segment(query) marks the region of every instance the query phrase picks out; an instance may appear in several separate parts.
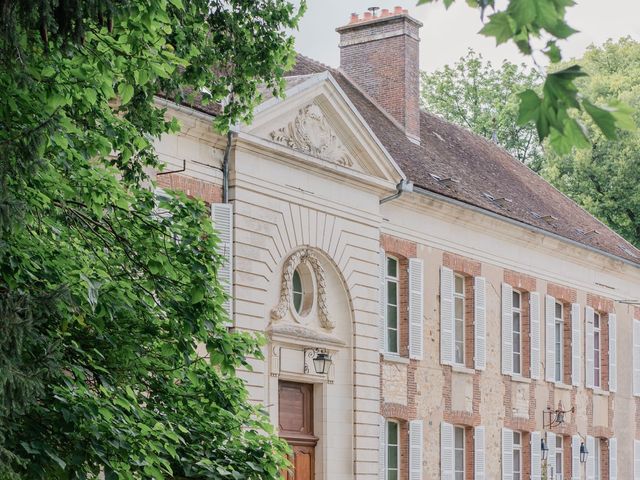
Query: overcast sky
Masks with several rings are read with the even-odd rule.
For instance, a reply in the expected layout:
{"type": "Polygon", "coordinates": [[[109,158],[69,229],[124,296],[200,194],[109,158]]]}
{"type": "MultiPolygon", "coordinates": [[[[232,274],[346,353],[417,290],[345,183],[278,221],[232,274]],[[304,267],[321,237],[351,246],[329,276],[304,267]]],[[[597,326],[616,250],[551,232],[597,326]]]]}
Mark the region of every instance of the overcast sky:
{"type": "MultiPolygon", "coordinates": [[[[416,6],[417,0],[307,0],[308,9],[301,22],[299,31],[295,33],[297,50],[303,54],[334,67],[339,65],[338,35],[334,29],[347,23],[352,12],[363,13],[368,7],[375,6],[392,9],[396,4],[408,9],[410,14],[422,22],[420,52],[420,65],[423,70],[432,71],[453,63],[471,47],[493,62],[500,62],[505,59],[518,63],[529,60],[520,55],[515,47],[508,45],[495,46],[495,41],[477,34],[482,25],[477,11],[468,7],[464,0],[457,0],[449,10],[445,10],[441,0],[435,4],[416,6]]],[[[615,39],[629,35],[640,41],[640,0],[577,0],[577,5],[568,9],[568,23],[580,32],[561,43],[564,59],[580,57],[588,45],[602,43],[611,38],[615,39]]],[[[543,64],[544,57],[537,60],[543,64]]],[[[503,5],[505,0],[499,0],[503,5]]]]}

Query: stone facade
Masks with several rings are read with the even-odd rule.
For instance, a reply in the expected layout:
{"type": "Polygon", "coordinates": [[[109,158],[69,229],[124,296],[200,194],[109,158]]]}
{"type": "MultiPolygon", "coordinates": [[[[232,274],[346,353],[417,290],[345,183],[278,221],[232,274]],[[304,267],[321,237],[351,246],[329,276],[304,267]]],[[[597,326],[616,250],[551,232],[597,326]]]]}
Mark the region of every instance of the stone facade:
{"type": "MultiPolygon", "coordinates": [[[[254,122],[234,131],[229,158],[229,201],[233,207],[233,329],[267,334],[264,359],[250,359],[253,370],[238,372],[245,381],[253,402],[263,403],[278,426],[278,381],[283,380],[314,384],[315,479],[320,480],[373,480],[380,478],[380,416],[400,424],[399,479],[410,479],[409,424],[417,419],[423,421],[421,479],[441,479],[441,425],[443,421],[465,429],[465,479],[474,479],[474,428],[485,427],[485,479],[502,478],[502,428],[522,432],[523,479],[531,472],[531,437],[538,431],[563,435],[565,479],[571,472],[571,435],[596,436],[601,446],[603,479],[609,478],[608,439],[617,438],[618,479],[633,478],[633,439],[640,439],[640,400],[632,394],[632,320],[640,317],[640,309],[619,301],[636,297],[640,286],[640,269],[635,265],[480,211],[413,191],[383,203],[406,177],[377,139],[330,74],[305,79],[288,92],[287,100],[271,100],[257,108],[254,122]],[[442,365],[440,269],[444,266],[465,277],[465,355],[463,365],[442,365]],[[398,259],[399,306],[398,311],[399,355],[388,355],[380,350],[380,250],[398,259]],[[502,374],[501,286],[504,282],[522,294],[522,375],[502,374]],[[550,295],[563,304],[563,380],[557,383],[545,380],[544,294],[550,295]],[[288,282],[287,266],[294,256],[312,255],[316,266],[311,269],[313,290],[310,311],[303,315],[294,312],[286,295],[282,313],[272,314],[283,300],[283,282],[288,282]],[[602,314],[602,385],[600,389],[585,388],[585,310],[587,306],[602,314]],[[410,358],[409,259],[422,260],[422,358],[410,358]],[[475,277],[486,280],[486,368],[476,368],[475,277]],[[540,293],[540,378],[532,378],[530,300],[534,292],[540,293]],[[581,384],[572,386],[571,304],[580,305],[581,384]],[[617,391],[609,392],[608,324],[611,313],[617,317],[617,391]],[[321,347],[332,355],[333,365],[328,376],[314,374],[307,357],[309,350],[321,347]],[[545,408],[555,409],[560,401],[566,409],[576,408],[561,426],[546,427],[545,408]],[[298,139],[289,141],[271,132],[284,132],[298,139]]],[[[158,187],[181,190],[210,204],[221,203],[222,163],[227,139],[212,132],[208,116],[162,101],[184,126],[182,134],[164,137],[156,148],[168,171],[185,170],[155,177],[158,187]]],[[[362,25],[359,19],[343,30],[342,56],[367,55],[375,69],[397,69],[393,75],[404,75],[402,67],[364,50],[373,46],[358,41],[362,25]]],[[[390,94],[388,111],[411,134],[417,127],[408,102],[395,109],[402,88],[372,95],[384,106],[385,94],[390,94]]],[[[419,27],[403,12],[379,34],[401,22],[408,33],[402,48],[410,48],[419,27]]]]}

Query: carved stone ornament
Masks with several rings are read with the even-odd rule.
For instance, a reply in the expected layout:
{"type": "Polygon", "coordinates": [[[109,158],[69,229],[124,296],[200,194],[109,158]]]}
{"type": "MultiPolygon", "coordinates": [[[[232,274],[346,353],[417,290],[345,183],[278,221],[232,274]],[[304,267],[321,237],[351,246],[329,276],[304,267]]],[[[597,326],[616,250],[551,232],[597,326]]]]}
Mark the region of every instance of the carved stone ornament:
{"type": "Polygon", "coordinates": [[[350,167],[354,164],[346,149],[330,126],[319,106],[312,103],[300,109],[296,117],[285,127],[272,131],[270,135],[273,141],[291,148],[323,159],[342,166],[350,167]]]}
{"type": "MultiPolygon", "coordinates": [[[[309,266],[315,277],[316,283],[316,288],[315,301],[317,304],[317,311],[321,327],[328,330],[333,330],[336,326],[329,318],[328,309],[326,299],[326,280],[324,270],[318,259],[310,249],[303,249],[297,251],[290,256],[284,264],[279,302],[277,306],[271,311],[271,318],[274,322],[282,319],[292,307],[292,282],[293,274],[296,269],[301,263],[305,263],[309,266]]],[[[296,322],[300,323],[297,315],[292,315],[296,322]]]]}

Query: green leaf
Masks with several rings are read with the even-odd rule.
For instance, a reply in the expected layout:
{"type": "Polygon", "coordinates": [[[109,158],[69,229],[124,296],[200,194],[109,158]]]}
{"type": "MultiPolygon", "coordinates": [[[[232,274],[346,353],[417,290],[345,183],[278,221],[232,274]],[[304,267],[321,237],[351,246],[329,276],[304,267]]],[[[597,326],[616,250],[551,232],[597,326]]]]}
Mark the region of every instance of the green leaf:
{"type": "Polygon", "coordinates": [[[118,87],[118,93],[120,97],[122,105],[126,105],[132,98],[134,93],[134,89],[133,86],[127,83],[120,83],[118,87]]]}
{"type": "Polygon", "coordinates": [[[561,61],[561,52],[557,45],[555,41],[549,41],[547,44],[547,48],[544,52],[552,63],[557,63],[561,61]]]}
{"type": "Polygon", "coordinates": [[[520,99],[519,108],[519,112],[517,122],[519,125],[523,125],[531,121],[535,121],[540,115],[540,109],[542,101],[536,93],[532,89],[528,89],[518,95],[520,99]]]}
{"type": "Polygon", "coordinates": [[[496,38],[496,44],[498,45],[506,42],[515,34],[515,23],[511,17],[505,12],[499,12],[489,16],[489,22],[478,32],[486,36],[492,36],[496,38]]]}
{"type": "Polygon", "coordinates": [[[590,102],[590,101],[586,99],[582,101],[582,105],[585,110],[590,116],[598,127],[608,139],[617,139],[616,120],[611,111],[599,107],[590,102]]]}
{"type": "Polygon", "coordinates": [[[149,475],[155,480],[163,480],[164,476],[158,468],[152,465],[146,465],[144,468],[144,472],[148,475],[149,475]]]}
{"type": "Polygon", "coordinates": [[[203,300],[205,291],[203,286],[201,285],[196,285],[192,287],[190,296],[190,300],[192,304],[196,304],[202,301],[203,300]]]}
{"type": "Polygon", "coordinates": [[[182,2],[182,0],[169,0],[172,5],[173,5],[180,10],[184,10],[184,6],[182,2]]]}
{"type": "Polygon", "coordinates": [[[88,88],[83,91],[84,95],[87,100],[91,105],[95,105],[96,103],[97,98],[97,94],[95,90],[91,88],[88,88]]]}
{"type": "Polygon", "coordinates": [[[536,19],[536,2],[531,0],[511,0],[507,9],[507,11],[519,26],[523,26],[531,24],[536,19]]]}

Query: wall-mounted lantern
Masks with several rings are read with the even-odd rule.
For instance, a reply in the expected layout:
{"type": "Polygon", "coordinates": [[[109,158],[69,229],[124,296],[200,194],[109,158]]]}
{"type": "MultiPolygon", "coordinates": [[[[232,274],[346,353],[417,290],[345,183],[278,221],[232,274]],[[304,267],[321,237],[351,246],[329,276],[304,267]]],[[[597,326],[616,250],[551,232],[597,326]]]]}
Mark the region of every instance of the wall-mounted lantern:
{"type": "Polygon", "coordinates": [[[329,373],[332,362],[332,358],[325,349],[317,348],[307,349],[304,352],[305,361],[304,370],[305,373],[309,373],[309,366],[307,359],[312,360],[314,368],[316,374],[321,375],[326,375],[329,373]]]}
{"type": "Polygon", "coordinates": [[[547,457],[549,449],[546,443],[544,438],[541,438],[541,457],[543,461],[547,459],[547,457]]]}
{"type": "Polygon", "coordinates": [[[581,463],[585,463],[587,459],[589,452],[583,440],[580,445],[580,461],[581,463]]]}

